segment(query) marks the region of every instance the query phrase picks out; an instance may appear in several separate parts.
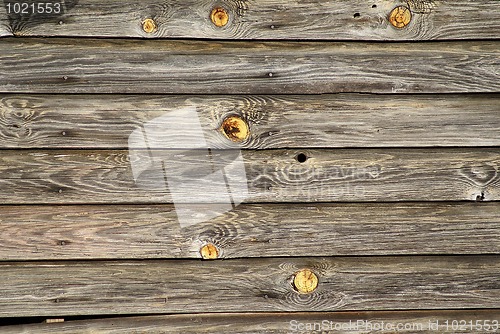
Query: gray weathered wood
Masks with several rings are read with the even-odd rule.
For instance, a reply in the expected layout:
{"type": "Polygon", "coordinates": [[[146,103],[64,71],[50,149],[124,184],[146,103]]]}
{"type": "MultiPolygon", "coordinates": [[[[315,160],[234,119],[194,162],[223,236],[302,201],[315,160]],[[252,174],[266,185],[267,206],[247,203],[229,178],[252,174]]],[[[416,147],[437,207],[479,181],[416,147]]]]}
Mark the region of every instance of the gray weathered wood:
{"type": "Polygon", "coordinates": [[[0,5],[0,38],[9,36],[13,36],[13,34],[10,27],[10,24],[6,10],[2,2],[2,5],[0,5]]]}
{"type": "Polygon", "coordinates": [[[120,262],[97,261],[85,262],[4,262],[0,264],[2,275],[0,282],[0,317],[25,316],[53,316],[117,314],[228,312],[370,310],[500,308],[499,256],[451,256],[445,257],[409,257],[277,258],[239,259],[220,261],[177,260],[120,262]],[[294,273],[303,268],[309,268],[318,276],[319,286],[313,293],[299,294],[293,286],[294,273]]]}
{"type": "Polygon", "coordinates": [[[304,94],[350,92],[373,93],[429,93],[500,92],[500,41],[491,41],[376,44],[353,43],[299,42],[229,42],[108,40],[90,39],[1,39],[0,44],[0,93],[168,93],[199,94],[304,94]]]}
{"type": "Polygon", "coordinates": [[[376,40],[479,39],[499,38],[500,33],[500,15],[497,0],[453,0],[369,1],[357,0],[345,1],[337,0],[304,2],[297,0],[286,1],[268,0],[223,1],[195,0],[154,1],[112,0],[103,1],[90,0],[65,0],[67,10],[62,15],[11,15],[11,26],[16,36],[63,36],[183,38],[246,39],[289,39],[376,40]],[[408,26],[402,29],[394,28],[389,22],[389,15],[393,8],[400,5],[408,7],[412,12],[412,20],[408,26]],[[218,5],[227,9],[230,19],[228,25],[223,28],[217,28],[210,20],[211,10],[218,5]],[[156,21],[158,28],[156,32],[148,34],[143,31],[141,22],[148,18],[152,18],[156,21]]]}
{"type": "Polygon", "coordinates": [[[231,211],[208,221],[187,227],[180,227],[174,208],[170,205],[143,206],[0,206],[0,225],[2,229],[0,236],[0,260],[110,259],[143,258],[200,258],[200,248],[208,242],[217,245],[220,258],[352,255],[451,254],[500,254],[500,203],[402,203],[350,204],[267,204],[242,205],[231,211]]]}
{"type": "MultiPolygon", "coordinates": [[[[500,94],[479,95],[380,95],[342,94],[336,95],[302,96],[165,96],[147,95],[143,96],[105,95],[0,95],[0,148],[127,148],[129,136],[136,129],[176,110],[190,106],[196,109],[200,122],[205,130],[205,138],[211,147],[225,148],[233,146],[220,130],[223,119],[230,115],[241,115],[250,125],[250,136],[242,147],[254,149],[294,147],[384,147],[463,146],[500,146],[500,94]]],[[[193,135],[194,129],[177,119],[177,124],[162,135],[162,139],[171,139],[193,135]]],[[[156,145],[155,138],[147,138],[156,145]]]]}
{"type": "Polygon", "coordinates": [[[120,318],[98,319],[51,324],[36,324],[6,327],[2,328],[2,334],[14,334],[23,333],[50,334],[89,333],[98,334],[161,333],[225,333],[229,334],[240,333],[275,333],[288,334],[296,332],[303,334],[319,333],[318,327],[323,334],[355,334],[378,333],[394,333],[394,328],[398,329],[397,333],[416,334],[414,333],[430,334],[452,332],[454,319],[458,321],[457,332],[469,332],[472,323],[473,333],[492,333],[497,327],[493,321],[500,321],[500,310],[451,310],[439,311],[428,311],[334,312],[261,313],[219,314],[201,314],[150,316],[120,318]],[[306,330],[298,331],[299,326],[309,326],[316,330],[306,330]],[[489,329],[480,329],[479,325],[490,324],[489,329]],[[399,324],[407,325],[406,329],[399,324]]]}
{"type": "MultiPolygon", "coordinates": [[[[496,148],[444,149],[391,149],[287,150],[242,151],[246,176],[234,165],[228,170],[234,194],[242,194],[248,184],[248,196],[242,200],[248,203],[272,202],[383,201],[500,200],[500,150],[496,148]],[[309,158],[301,164],[295,159],[301,153],[309,158]]],[[[225,198],[214,188],[215,182],[206,177],[216,165],[207,164],[209,159],[221,162],[237,156],[237,152],[204,151],[194,152],[183,151],[179,154],[175,151],[142,151],[130,158],[128,151],[112,151],[6,150],[0,152],[0,202],[4,204],[115,203],[172,203],[171,195],[177,196],[176,203],[201,203],[194,196],[204,189],[203,203],[226,203],[225,198]],[[182,187],[167,189],[165,178],[183,183],[182,187]],[[135,183],[132,171],[132,164],[141,170],[135,183]],[[167,176],[164,172],[164,166],[170,166],[167,176]],[[155,154],[151,161],[150,154],[155,154]]],[[[199,211],[195,204],[193,211],[199,211]]]]}

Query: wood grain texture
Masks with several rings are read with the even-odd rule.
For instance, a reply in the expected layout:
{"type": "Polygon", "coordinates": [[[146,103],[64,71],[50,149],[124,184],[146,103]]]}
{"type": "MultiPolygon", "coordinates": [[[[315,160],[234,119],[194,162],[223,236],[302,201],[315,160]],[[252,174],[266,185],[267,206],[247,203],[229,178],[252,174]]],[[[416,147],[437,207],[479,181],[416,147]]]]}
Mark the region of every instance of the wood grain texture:
{"type": "Polygon", "coordinates": [[[10,25],[16,36],[64,36],[170,38],[256,39],[391,40],[468,39],[495,39],[500,35],[498,4],[495,0],[480,0],[471,2],[466,0],[451,0],[437,1],[432,0],[386,1],[376,0],[368,2],[362,0],[344,1],[337,0],[321,1],[305,1],[294,0],[285,2],[273,0],[220,0],[157,1],[149,0],[137,1],[110,0],[106,1],[88,0],[65,0],[64,12],[60,15],[10,15],[10,25]],[[410,8],[412,15],[412,19],[409,25],[402,29],[395,28],[389,22],[388,17],[392,9],[400,5],[410,8]],[[225,8],[229,15],[229,22],[224,28],[218,28],[210,21],[210,14],[213,8],[218,6],[225,8]],[[143,31],[141,22],[149,18],[155,19],[157,30],[149,34],[143,31]]]}
{"type": "Polygon", "coordinates": [[[409,43],[386,44],[306,42],[231,42],[110,40],[90,39],[1,39],[0,44],[0,93],[107,93],[238,94],[309,94],[346,92],[369,93],[437,93],[500,92],[500,41],[409,43]]]}
{"type": "Polygon", "coordinates": [[[483,256],[435,257],[412,257],[280,258],[237,259],[221,261],[171,260],[103,262],[99,261],[16,263],[2,262],[0,266],[2,277],[0,284],[0,317],[24,316],[56,316],[114,314],[146,314],[222,312],[254,312],[364,310],[500,308],[499,256],[483,256]],[[295,291],[291,283],[295,272],[303,268],[309,268],[319,277],[319,286],[313,293],[301,294],[295,291]]]}
{"type": "Polygon", "coordinates": [[[178,222],[174,207],[170,205],[132,206],[0,206],[0,260],[119,259],[164,258],[200,258],[200,250],[203,245],[210,243],[217,246],[220,258],[359,255],[464,254],[500,254],[500,203],[389,203],[363,204],[349,203],[345,204],[266,204],[242,205],[211,220],[188,227],[181,227],[178,222]]]}
{"type": "MultiPolygon", "coordinates": [[[[220,131],[222,120],[231,115],[237,115],[246,120],[250,128],[250,138],[241,146],[248,149],[336,147],[363,147],[500,146],[500,94],[474,95],[379,95],[342,94],[338,95],[300,96],[269,95],[223,96],[92,95],[0,95],[0,148],[100,148],[127,149],[129,136],[135,129],[187,106],[195,108],[208,145],[214,148],[229,148],[234,146],[220,131]]],[[[166,141],[185,136],[194,136],[196,131],[177,118],[172,118],[170,122],[178,122],[161,138],[166,141]]],[[[159,145],[154,138],[148,138],[152,145],[159,145]]]]}
{"type": "MultiPolygon", "coordinates": [[[[99,319],[52,324],[37,324],[5,327],[1,328],[3,334],[33,333],[42,334],[51,334],[55,332],[62,334],[77,333],[109,334],[130,333],[181,333],[221,333],[225,334],[244,333],[277,333],[287,334],[295,332],[305,334],[321,333],[326,334],[339,334],[394,333],[394,327],[400,333],[416,334],[415,333],[429,334],[450,332],[453,320],[463,320],[467,324],[484,324],[486,320],[500,320],[500,310],[451,310],[439,311],[432,311],[334,312],[256,313],[224,314],[205,314],[173,315],[99,319]],[[311,330],[298,330],[299,326],[308,326],[314,326],[311,330]],[[406,328],[400,325],[405,324],[406,328]],[[327,322],[326,326],[323,321],[327,322]]],[[[473,333],[492,333],[494,326],[488,330],[476,329],[473,333]]]]}
{"type": "Polygon", "coordinates": [[[13,34],[11,30],[7,12],[2,2],[2,6],[0,6],[0,38],[9,36],[13,36],[13,34]]]}
{"type": "MultiPolygon", "coordinates": [[[[336,201],[340,202],[482,200],[488,201],[500,199],[500,152],[498,148],[477,148],[473,149],[452,149],[294,150],[241,151],[241,165],[231,165],[225,170],[228,182],[234,186],[232,193],[246,203],[277,202],[321,202],[336,201]],[[295,159],[300,153],[308,157],[307,162],[301,163],[295,159]],[[248,186],[248,196],[240,195],[248,186]]],[[[223,151],[184,151],[180,154],[175,151],[142,151],[142,156],[135,153],[131,158],[128,151],[58,151],[27,151],[6,150],[0,152],[0,199],[2,204],[83,204],[172,203],[172,196],[176,197],[176,204],[193,203],[192,212],[200,211],[203,203],[229,203],[219,191],[219,182],[209,178],[212,168],[222,167],[239,153],[223,151]],[[183,187],[167,188],[165,178],[179,182],[183,187]],[[136,177],[132,173],[132,165],[136,170],[136,177]],[[198,197],[203,188],[203,198],[198,197]]]]}

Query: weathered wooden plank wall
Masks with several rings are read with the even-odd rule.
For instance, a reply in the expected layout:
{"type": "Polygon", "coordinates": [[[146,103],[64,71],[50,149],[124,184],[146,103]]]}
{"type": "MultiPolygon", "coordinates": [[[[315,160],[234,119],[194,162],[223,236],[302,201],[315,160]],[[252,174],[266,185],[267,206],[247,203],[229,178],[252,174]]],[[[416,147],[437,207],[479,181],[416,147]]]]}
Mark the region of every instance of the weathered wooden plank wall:
{"type": "Polygon", "coordinates": [[[17,206],[0,206],[0,223],[2,227],[0,255],[0,260],[116,259],[167,258],[201,258],[200,248],[208,242],[217,246],[220,258],[273,257],[352,255],[459,254],[500,254],[500,218],[497,203],[453,203],[375,203],[315,204],[247,204],[204,223],[184,228],[179,227],[173,205],[17,206]]]}
{"type": "MultiPolygon", "coordinates": [[[[500,175],[497,170],[500,163],[500,148],[475,148],[471,150],[451,148],[436,149],[326,149],[322,150],[310,149],[249,150],[241,153],[245,162],[246,180],[234,179],[248,186],[247,203],[278,202],[313,202],[338,201],[342,202],[401,201],[456,201],[471,200],[500,201],[500,175]],[[304,154],[308,159],[303,163],[296,160],[299,154],[304,154]]],[[[149,161],[149,151],[144,150],[142,154],[131,159],[128,151],[88,150],[27,150],[19,151],[5,150],[0,157],[0,185],[3,189],[2,196],[4,204],[83,204],[172,203],[171,196],[175,194],[178,203],[198,203],[193,195],[199,187],[210,180],[202,180],[196,185],[187,182],[196,170],[203,169],[209,156],[208,152],[194,154],[189,160],[189,164],[172,168],[169,175],[187,183],[182,188],[170,189],[163,184],[159,184],[155,161],[135,182],[131,164],[143,164],[149,161]]],[[[225,198],[218,198],[216,193],[209,193],[211,203],[224,202],[225,198]]],[[[155,154],[161,159],[163,155],[170,157],[165,152],[156,150],[155,154]]],[[[217,157],[222,153],[216,152],[211,155],[217,157]]]]}
{"type": "MultiPolygon", "coordinates": [[[[201,124],[206,130],[205,139],[212,148],[235,148],[219,130],[223,120],[230,115],[238,115],[246,120],[250,129],[249,138],[237,148],[254,149],[295,148],[392,147],[457,147],[500,146],[500,119],[499,114],[500,94],[462,95],[400,95],[396,98],[390,95],[339,94],[335,95],[289,95],[245,96],[233,95],[221,96],[91,95],[0,95],[0,148],[36,149],[49,148],[127,149],[130,134],[137,128],[174,110],[189,106],[195,108],[201,124]]],[[[195,130],[179,120],[161,139],[171,139],[181,135],[194,136],[195,130]]],[[[149,139],[150,145],[159,145],[154,137],[149,139]]]]}
{"type": "Polygon", "coordinates": [[[0,91],[10,93],[107,93],[186,94],[314,94],[348,92],[367,93],[491,93],[500,91],[498,76],[500,41],[435,42],[422,44],[408,43],[381,44],[326,42],[258,42],[153,41],[84,39],[3,39],[2,44],[4,49],[0,55],[0,91]],[[388,54],[396,60],[396,64],[388,61],[388,54]]]}
{"type": "Polygon", "coordinates": [[[416,0],[402,1],[398,0],[382,1],[378,0],[370,1],[359,0],[343,1],[309,1],[245,0],[241,1],[231,0],[214,1],[204,0],[182,0],[165,1],[143,0],[139,2],[130,0],[109,0],[105,1],[89,0],[66,0],[64,14],[48,18],[43,15],[32,15],[29,19],[17,20],[11,27],[12,33],[17,36],[57,36],[185,38],[244,39],[287,39],[386,40],[471,39],[496,39],[500,34],[500,17],[497,0],[468,1],[464,0],[420,1],[416,0]],[[401,5],[410,9],[412,17],[406,29],[396,30],[390,24],[387,18],[392,9],[401,5]],[[229,22],[223,29],[214,26],[210,19],[210,12],[216,5],[226,9],[229,22]],[[147,18],[154,19],[156,27],[151,33],[146,33],[142,28],[142,22],[147,18]]]}
{"type": "Polygon", "coordinates": [[[500,269],[500,256],[419,257],[408,256],[404,257],[290,258],[265,258],[202,262],[198,261],[121,261],[6,263],[2,265],[0,316],[52,316],[56,314],[75,315],[122,314],[173,313],[198,313],[207,311],[226,312],[369,310],[376,310],[492,308],[498,307],[500,292],[496,283],[500,269]],[[293,288],[294,273],[304,267],[313,269],[321,278],[319,288],[309,294],[300,294],[293,288]]]}
{"type": "MultiPolygon", "coordinates": [[[[283,1],[270,0],[172,1],[65,0],[59,14],[18,15],[7,12],[8,0],[0,8],[0,262],[0,318],[139,315],[144,317],[97,320],[0,328],[0,333],[69,333],[73,332],[122,333],[218,332],[223,333],[290,332],[290,320],[313,321],[334,318],[339,322],[358,319],[405,322],[500,320],[500,103],[500,13],[497,0],[283,1]],[[198,187],[188,186],[172,191],[165,187],[145,188],[133,180],[132,163],[156,162],[142,146],[129,153],[130,133],[185,105],[195,109],[211,148],[242,150],[249,190],[245,203],[207,222],[181,228],[171,196],[190,203],[198,187]],[[238,116],[248,125],[249,137],[237,145],[226,137],[221,123],[229,116],[238,116]],[[300,293],[294,280],[299,270],[310,269],[319,280],[316,290],[300,293]],[[202,263],[199,258],[227,259],[202,263]],[[170,315],[147,317],[149,313],[170,315]]],[[[195,135],[195,129],[182,119],[166,134],[147,143],[155,149],[177,137],[195,135]]],[[[171,176],[180,178],[204,167],[205,155],[197,155],[171,176]]],[[[157,175],[143,173],[139,183],[153,184],[157,175]]],[[[213,149],[210,158],[224,154],[213,149]]],[[[441,328],[419,332],[445,332],[441,328]]]]}
{"type": "MultiPolygon", "coordinates": [[[[427,334],[444,333],[453,329],[449,319],[462,319],[466,324],[480,322],[486,319],[495,319],[499,316],[496,310],[463,310],[441,311],[436,311],[360,312],[346,312],[272,313],[208,314],[156,316],[103,319],[39,325],[18,326],[4,330],[4,334],[30,333],[45,334],[51,334],[55,332],[63,334],[72,333],[101,333],[106,334],[129,333],[132,327],[136,333],[202,333],[244,333],[253,334],[263,332],[263,328],[270,333],[285,334],[292,333],[301,326],[316,326],[326,320],[328,324],[326,328],[322,333],[351,334],[362,334],[375,330],[380,333],[385,331],[376,329],[383,324],[406,324],[408,327],[400,326],[398,333],[416,334],[427,334]],[[364,324],[357,329],[354,324],[361,320],[364,324]],[[428,326],[433,323],[433,327],[428,326]]],[[[491,326],[489,330],[479,330],[475,333],[487,333],[492,331],[491,326]]],[[[311,331],[301,331],[301,333],[315,333],[311,331]]]]}

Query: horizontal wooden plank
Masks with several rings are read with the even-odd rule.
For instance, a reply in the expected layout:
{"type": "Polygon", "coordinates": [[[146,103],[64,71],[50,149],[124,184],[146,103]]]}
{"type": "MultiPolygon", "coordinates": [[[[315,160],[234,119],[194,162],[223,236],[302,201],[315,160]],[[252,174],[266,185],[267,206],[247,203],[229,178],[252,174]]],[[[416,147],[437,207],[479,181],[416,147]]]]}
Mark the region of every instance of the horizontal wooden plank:
{"type": "Polygon", "coordinates": [[[222,42],[138,40],[66,39],[0,39],[0,93],[125,93],[234,94],[308,94],[350,92],[367,93],[437,93],[500,92],[500,41],[487,41],[431,43],[370,43],[284,42],[222,42]]]}
{"type": "Polygon", "coordinates": [[[173,205],[136,206],[0,206],[0,223],[2,230],[0,237],[0,260],[112,259],[171,258],[201,258],[200,251],[205,244],[217,245],[219,258],[360,255],[445,254],[500,254],[500,203],[389,203],[365,204],[349,203],[345,204],[266,204],[242,205],[211,220],[187,227],[180,227],[173,205]]]}
{"type": "MultiPolygon", "coordinates": [[[[453,0],[436,1],[432,0],[386,1],[376,0],[369,2],[361,0],[344,1],[336,0],[304,2],[297,0],[283,2],[274,0],[228,1],[221,2],[192,0],[158,1],[144,0],[139,3],[131,0],[110,0],[106,1],[88,0],[65,0],[59,15],[35,14],[28,13],[23,15],[12,13],[8,16],[15,36],[63,36],[183,38],[244,39],[293,39],[376,40],[481,39],[497,38],[500,34],[500,16],[496,0],[481,0],[472,2],[465,0],[453,0]],[[411,11],[411,20],[405,28],[396,28],[390,22],[391,11],[398,6],[403,6],[411,11]],[[224,8],[228,16],[228,24],[221,28],[215,26],[210,19],[212,10],[218,6],[224,8]],[[147,18],[154,19],[156,27],[151,27],[152,32],[146,33],[141,25],[147,18]]],[[[6,5],[14,1],[4,1],[6,5]]]]}
{"type": "MultiPolygon", "coordinates": [[[[294,147],[308,148],[359,147],[500,146],[500,119],[499,114],[500,94],[474,95],[380,95],[341,94],[339,95],[293,96],[275,95],[219,96],[95,95],[0,95],[0,148],[102,148],[126,149],[132,132],[144,125],[160,121],[177,110],[188,107],[195,109],[194,115],[204,127],[204,136],[209,146],[215,148],[228,148],[234,146],[220,130],[221,124],[226,117],[238,115],[248,123],[250,135],[241,147],[255,149],[294,147]]],[[[169,130],[162,135],[161,140],[173,140],[182,136],[195,136],[195,128],[186,125],[190,120],[186,115],[185,119],[171,117],[169,130]]],[[[160,145],[155,137],[148,137],[149,143],[160,145]]]]}
{"type": "Polygon", "coordinates": [[[492,333],[499,327],[500,319],[500,310],[494,310],[392,311],[368,312],[319,312],[269,313],[213,314],[190,314],[98,319],[49,324],[37,324],[3,327],[2,334],[32,333],[43,334],[61,333],[97,333],[102,334],[133,333],[225,333],[229,334],[240,333],[312,333],[319,332],[327,334],[332,333],[359,334],[366,333],[374,330],[378,333],[407,333],[412,334],[417,333],[430,334],[457,331],[467,332],[472,328],[474,333],[492,333]]]}
{"type": "Polygon", "coordinates": [[[219,261],[178,260],[118,262],[41,262],[1,263],[2,280],[0,280],[0,317],[37,316],[57,316],[113,314],[146,314],[222,312],[301,311],[430,309],[500,308],[500,286],[498,280],[500,265],[500,256],[483,256],[437,257],[420,257],[277,258],[239,259],[219,261]],[[317,289],[307,294],[297,292],[293,285],[295,272],[305,268],[312,270],[319,280],[317,289]]]}
{"type": "Polygon", "coordinates": [[[51,150],[47,151],[5,150],[0,152],[0,202],[4,204],[44,204],[163,203],[194,204],[184,208],[194,215],[205,211],[203,203],[219,203],[222,211],[228,203],[294,202],[409,201],[484,200],[500,200],[500,148],[449,149],[438,149],[369,149],[305,150],[219,151],[130,151],[95,151],[77,150],[71,151],[51,150]],[[217,179],[218,171],[224,171],[226,179],[217,179]],[[299,162],[300,157],[308,158],[304,163],[299,162]],[[228,200],[227,194],[233,196],[233,200],[228,200]]]}

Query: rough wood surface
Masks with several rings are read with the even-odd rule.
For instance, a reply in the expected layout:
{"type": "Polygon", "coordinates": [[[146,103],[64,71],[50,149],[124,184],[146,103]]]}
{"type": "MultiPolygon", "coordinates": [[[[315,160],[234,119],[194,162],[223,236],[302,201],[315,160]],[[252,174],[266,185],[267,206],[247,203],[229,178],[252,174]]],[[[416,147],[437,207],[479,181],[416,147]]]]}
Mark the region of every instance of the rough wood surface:
{"type": "MultiPolygon", "coordinates": [[[[439,320],[441,327],[417,332],[444,332],[444,320],[500,320],[500,122],[499,95],[462,93],[500,93],[500,14],[497,0],[302,1],[250,0],[195,1],[64,0],[61,15],[18,15],[6,13],[7,0],[0,9],[0,317],[52,317],[189,313],[193,314],[88,321],[0,328],[0,332],[165,332],[290,332],[290,320],[309,322],[329,318],[343,324],[352,319],[423,323],[439,320]],[[127,149],[133,132],[186,105],[196,110],[212,151],[174,151],[187,163],[168,167],[173,147],[161,146],[171,138],[196,137],[196,123],[175,123],[171,132],[144,142],[156,150],[127,149]],[[194,194],[212,184],[204,177],[224,166],[224,191],[241,192],[235,185],[249,186],[242,206],[231,197],[232,210],[187,228],[178,222],[179,204],[198,201],[194,194]],[[238,115],[248,123],[250,135],[242,144],[229,143],[220,129],[223,118],[238,115]],[[306,295],[293,290],[294,273],[312,271],[319,280],[317,289],[306,295]],[[390,25],[390,10],[400,5],[410,8],[409,25],[399,29],[390,25]],[[214,7],[225,8],[230,18],[216,27],[209,18],[214,7]],[[246,165],[233,181],[234,159],[240,150],[246,165]],[[200,261],[200,249],[205,246],[222,261],[200,261]],[[181,180],[184,187],[167,188],[166,181],[181,180]],[[424,44],[408,41],[441,40],[424,44]],[[342,311],[338,313],[296,313],[342,311]],[[334,93],[375,93],[367,95],[334,93]],[[289,312],[263,314],[251,312],[289,312]]],[[[215,186],[202,201],[224,202],[215,186]]],[[[189,214],[203,216],[208,206],[194,204],[189,214]]]]}
{"type": "MultiPolygon", "coordinates": [[[[0,148],[102,148],[127,149],[129,137],[134,130],[147,123],[187,106],[195,108],[200,122],[204,126],[206,142],[212,147],[224,148],[233,147],[220,130],[222,121],[230,115],[239,115],[246,120],[250,128],[250,137],[241,147],[255,149],[280,148],[353,147],[496,146],[500,146],[500,94],[474,95],[381,95],[341,94],[339,95],[295,96],[274,95],[222,96],[92,95],[0,95],[0,148]]],[[[177,119],[171,119],[178,122],[162,135],[162,140],[194,135],[195,130],[177,119]]],[[[156,138],[149,138],[150,143],[156,138]]]]}
{"type": "Polygon", "coordinates": [[[110,40],[91,39],[1,39],[0,44],[0,93],[129,93],[230,94],[307,94],[349,92],[368,93],[431,93],[500,92],[500,41],[492,41],[373,44],[361,43],[291,42],[231,42],[110,40]]]}
{"type": "Polygon", "coordinates": [[[224,312],[300,311],[367,310],[500,308],[499,256],[406,257],[278,258],[239,259],[220,261],[178,260],[123,261],[117,262],[99,261],[83,262],[0,262],[2,277],[0,281],[0,316],[6,317],[23,316],[53,316],[115,314],[146,314],[224,312]],[[310,268],[319,277],[319,286],[313,293],[301,294],[295,291],[291,283],[295,272],[303,268],[310,268]]]}
{"type": "Polygon", "coordinates": [[[5,327],[1,328],[3,334],[33,333],[42,334],[51,334],[55,332],[62,334],[77,333],[109,334],[128,333],[191,333],[225,333],[229,334],[240,333],[277,333],[288,334],[296,332],[303,334],[311,334],[320,332],[324,334],[343,334],[393,333],[396,328],[398,333],[416,334],[415,333],[429,334],[453,332],[453,321],[458,321],[457,332],[469,332],[471,322],[474,327],[474,333],[492,333],[497,326],[491,325],[495,320],[500,322],[500,310],[453,310],[439,311],[434,311],[329,312],[261,313],[174,315],[132,317],[86,320],[52,324],[36,324],[5,327]],[[476,328],[476,321],[479,325],[490,324],[489,330],[476,328]],[[311,329],[298,330],[300,326],[312,326],[311,329]]]}
{"type": "Polygon", "coordinates": [[[217,245],[219,258],[311,256],[363,255],[444,254],[500,254],[500,203],[397,203],[350,204],[269,204],[242,205],[231,211],[205,222],[187,227],[180,227],[173,205],[137,206],[0,206],[0,260],[112,259],[169,258],[200,258],[200,250],[206,243],[217,245]]]}
{"type": "Polygon", "coordinates": [[[38,14],[34,15],[9,15],[10,23],[4,19],[2,23],[9,25],[16,36],[62,36],[184,38],[243,39],[303,39],[358,40],[405,40],[452,39],[486,39],[497,38],[500,34],[500,15],[497,0],[452,0],[436,1],[432,0],[384,1],[379,0],[369,1],[358,0],[346,1],[337,0],[321,1],[305,1],[293,0],[289,1],[263,0],[226,0],[215,2],[210,0],[140,1],[109,0],[105,1],[89,0],[65,0],[64,12],[59,15],[38,14]],[[389,22],[389,15],[392,9],[400,5],[409,8],[412,14],[410,24],[400,29],[393,27],[389,22]],[[229,15],[229,22],[222,28],[215,26],[210,19],[211,10],[217,6],[225,8],[229,15]],[[147,19],[154,19],[157,29],[147,34],[142,27],[142,22],[147,19]]]}
{"type": "Polygon", "coordinates": [[[13,34],[10,27],[10,24],[6,10],[4,6],[0,6],[0,38],[9,36],[13,36],[13,34]]]}
{"type": "MultiPolygon", "coordinates": [[[[242,172],[233,165],[225,171],[230,173],[231,183],[237,187],[232,194],[240,194],[248,185],[248,195],[241,200],[248,203],[273,202],[392,201],[500,200],[500,150],[496,148],[444,149],[390,149],[284,150],[242,151],[242,172]],[[303,164],[296,160],[300,153],[309,158],[303,164]]],[[[132,159],[128,151],[44,150],[5,150],[0,152],[0,203],[5,204],[67,204],[172,203],[171,195],[176,197],[176,203],[226,203],[226,198],[218,192],[215,182],[208,178],[212,168],[218,168],[219,160],[222,168],[228,151],[202,151],[178,154],[174,151],[140,151],[144,155],[134,154],[132,159]],[[182,187],[167,189],[165,178],[182,183],[182,187]],[[135,182],[131,165],[141,169],[135,182]],[[200,189],[206,189],[202,201],[192,195],[199,193],[200,189]],[[208,159],[213,159],[214,163],[207,166],[208,159]],[[164,168],[170,165],[167,176],[164,168]],[[173,166],[170,159],[177,159],[173,166]]]]}

